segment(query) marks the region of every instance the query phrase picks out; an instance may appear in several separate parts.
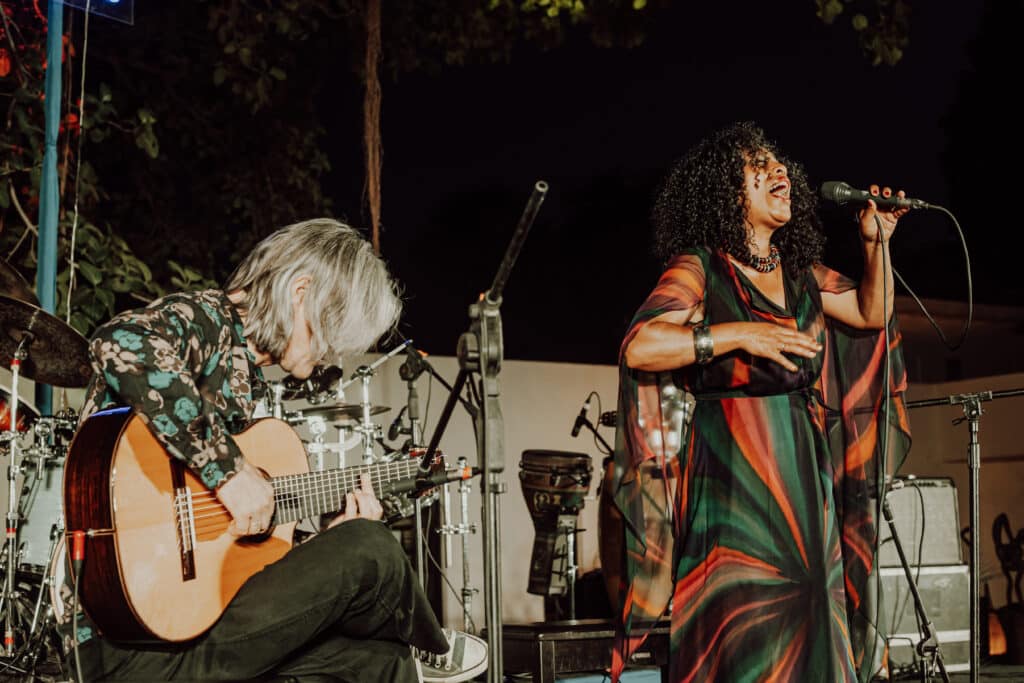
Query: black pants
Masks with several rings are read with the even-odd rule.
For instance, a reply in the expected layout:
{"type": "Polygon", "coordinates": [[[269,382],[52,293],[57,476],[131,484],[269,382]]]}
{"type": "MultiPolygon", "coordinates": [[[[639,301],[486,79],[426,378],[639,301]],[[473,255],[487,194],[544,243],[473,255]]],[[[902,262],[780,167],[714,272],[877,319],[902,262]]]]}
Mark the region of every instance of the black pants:
{"type": "MultiPolygon", "coordinates": [[[[248,580],[213,627],[190,643],[149,647],[118,645],[96,637],[79,647],[83,681],[241,681],[270,676],[293,676],[301,680],[336,680],[355,683],[377,681],[402,682],[418,680],[409,645],[436,652],[445,652],[448,644],[404,551],[385,524],[366,520],[351,520],[318,534],[248,580]]],[[[74,655],[67,657],[74,673],[74,655]]]]}

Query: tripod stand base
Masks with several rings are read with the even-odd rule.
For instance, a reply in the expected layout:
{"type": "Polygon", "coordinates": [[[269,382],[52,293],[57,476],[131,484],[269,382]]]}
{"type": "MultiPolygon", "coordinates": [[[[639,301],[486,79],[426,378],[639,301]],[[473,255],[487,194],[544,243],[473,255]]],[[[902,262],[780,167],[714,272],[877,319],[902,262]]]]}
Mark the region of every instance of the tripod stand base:
{"type": "Polygon", "coordinates": [[[43,584],[42,577],[29,572],[17,572],[15,581],[16,593],[12,601],[3,603],[4,615],[8,609],[12,610],[14,634],[14,652],[0,654],[0,681],[59,681],[67,679],[64,669],[63,646],[61,637],[57,630],[49,599],[49,589],[43,584]],[[40,591],[45,591],[34,632],[32,630],[32,621],[40,591]]]}

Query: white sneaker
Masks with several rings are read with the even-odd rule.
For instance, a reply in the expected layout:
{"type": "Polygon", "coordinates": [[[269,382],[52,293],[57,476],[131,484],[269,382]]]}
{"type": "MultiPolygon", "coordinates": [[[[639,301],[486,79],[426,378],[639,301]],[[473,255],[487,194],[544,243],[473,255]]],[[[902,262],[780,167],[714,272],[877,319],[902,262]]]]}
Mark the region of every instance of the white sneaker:
{"type": "Polygon", "coordinates": [[[487,643],[479,637],[463,632],[444,628],[443,632],[450,646],[447,653],[438,655],[413,648],[420,679],[423,683],[457,683],[470,680],[486,670],[488,661],[487,643]]]}

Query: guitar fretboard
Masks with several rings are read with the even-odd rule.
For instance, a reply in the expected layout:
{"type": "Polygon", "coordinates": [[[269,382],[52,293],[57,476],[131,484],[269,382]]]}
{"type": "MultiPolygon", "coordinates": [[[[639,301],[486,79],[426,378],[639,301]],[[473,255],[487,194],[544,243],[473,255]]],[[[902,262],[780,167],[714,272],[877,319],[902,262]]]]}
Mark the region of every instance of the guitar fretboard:
{"type": "Polygon", "coordinates": [[[399,461],[358,466],[275,477],[270,480],[274,488],[275,506],[273,524],[280,524],[345,510],[346,494],[360,487],[362,473],[369,473],[375,494],[380,497],[388,494],[396,482],[414,478],[418,474],[419,458],[408,458],[399,461]]]}

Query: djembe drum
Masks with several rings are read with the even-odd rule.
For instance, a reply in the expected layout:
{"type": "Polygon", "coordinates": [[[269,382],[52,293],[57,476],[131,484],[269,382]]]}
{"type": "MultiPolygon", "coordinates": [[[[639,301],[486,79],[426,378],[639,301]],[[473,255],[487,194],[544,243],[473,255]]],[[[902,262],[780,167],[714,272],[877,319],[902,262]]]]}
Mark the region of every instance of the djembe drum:
{"type": "Polygon", "coordinates": [[[535,529],[535,539],[531,557],[528,593],[545,596],[562,595],[571,590],[575,575],[574,553],[577,518],[590,485],[592,473],[591,457],[587,454],[545,450],[527,450],[522,453],[519,475],[523,492],[535,529]]]}

